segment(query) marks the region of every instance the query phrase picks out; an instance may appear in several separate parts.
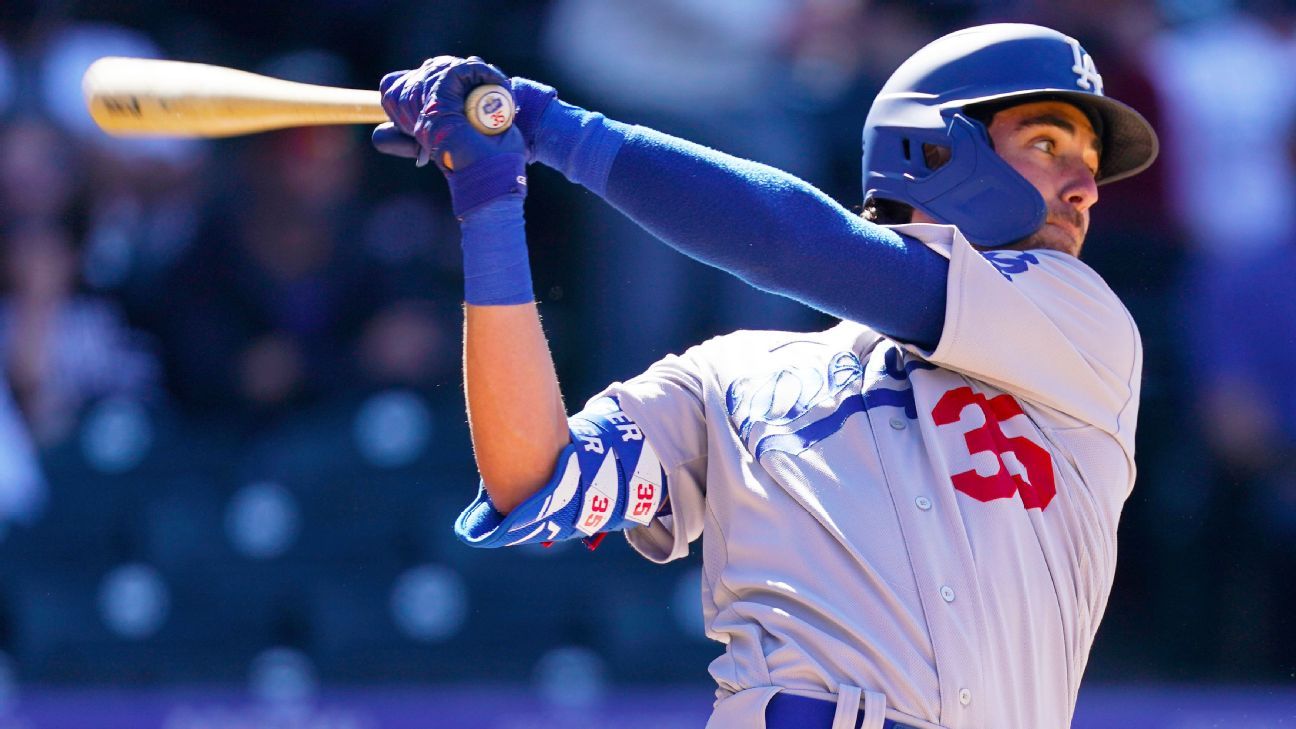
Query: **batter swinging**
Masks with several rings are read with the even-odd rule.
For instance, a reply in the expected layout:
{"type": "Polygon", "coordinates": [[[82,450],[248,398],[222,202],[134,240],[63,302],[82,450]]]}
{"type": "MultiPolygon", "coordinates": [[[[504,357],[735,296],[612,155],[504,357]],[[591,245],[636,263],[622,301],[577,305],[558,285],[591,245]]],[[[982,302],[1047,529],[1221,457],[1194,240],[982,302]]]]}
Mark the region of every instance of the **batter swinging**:
{"type": "Polygon", "coordinates": [[[709,727],[917,727],[1046,729],[1068,727],[1087,658],[1114,576],[1117,520],[1134,481],[1134,437],[1141,368],[1141,338],[1124,306],[1094,271],[1078,260],[1099,185],[1143,171],[1156,156],[1156,135],[1138,112],[1105,96],[1093,61],[1076,40],[1044,27],[1008,24],[974,27],[938,39],[904,62],[877,97],[864,126],[864,219],[787,174],[565,104],[547,85],[505,76],[479,59],[438,58],[383,79],[384,103],[393,121],[374,132],[379,150],[433,161],[452,151],[455,171],[445,170],[463,232],[466,284],[466,388],[482,490],[455,525],[462,539],[479,547],[626,533],[633,547],[654,562],[679,558],[702,537],[706,633],[727,647],[710,668],[719,688],[709,727]],[[820,333],[741,331],[709,340],[606,389],[568,420],[533,301],[522,222],[526,162],[549,164],[613,204],[671,246],[764,288],[796,299],[844,320],[820,333]],[[510,84],[519,106],[516,128],[495,138],[474,132],[461,117],[465,93],[483,83],[510,84]]]}

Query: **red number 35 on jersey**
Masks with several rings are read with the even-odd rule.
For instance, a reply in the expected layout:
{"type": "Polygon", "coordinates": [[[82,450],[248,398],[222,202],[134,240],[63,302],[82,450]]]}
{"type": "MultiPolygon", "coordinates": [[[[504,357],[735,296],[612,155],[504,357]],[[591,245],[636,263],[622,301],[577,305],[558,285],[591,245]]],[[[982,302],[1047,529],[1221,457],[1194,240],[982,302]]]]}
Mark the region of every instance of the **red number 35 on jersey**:
{"type": "Polygon", "coordinates": [[[975,407],[983,414],[985,423],[963,434],[969,454],[992,453],[998,466],[994,474],[985,476],[973,469],[951,475],[951,481],[957,490],[982,502],[1011,497],[1020,492],[1024,508],[1045,509],[1057,493],[1051,456],[1039,445],[1026,437],[1009,437],[1002,431],[1000,424],[1016,416],[1025,416],[1020,404],[1009,395],[1003,394],[990,399],[967,386],[947,391],[932,410],[934,425],[941,426],[957,423],[967,407],[975,407]],[[1012,466],[1006,459],[1011,456],[1012,466]]]}

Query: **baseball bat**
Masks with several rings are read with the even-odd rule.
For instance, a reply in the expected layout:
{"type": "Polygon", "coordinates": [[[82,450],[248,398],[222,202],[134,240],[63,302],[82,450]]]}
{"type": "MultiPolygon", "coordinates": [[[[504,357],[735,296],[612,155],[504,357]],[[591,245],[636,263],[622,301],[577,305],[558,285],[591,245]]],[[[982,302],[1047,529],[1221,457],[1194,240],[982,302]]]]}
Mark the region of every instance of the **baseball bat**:
{"type": "MultiPolygon", "coordinates": [[[[294,82],[220,66],[167,60],[107,57],[95,61],[84,74],[82,88],[91,117],[105,132],[119,136],[224,137],[298,126],[341,124],[376,124],[388,121],[378,91],[332,87],[294,82]]],[[[480,85],[466,99],[465,114],[472,125],[484,134],[500,134],[511,125],[515,109],[510,91],[499,85],[480,85]]]]}

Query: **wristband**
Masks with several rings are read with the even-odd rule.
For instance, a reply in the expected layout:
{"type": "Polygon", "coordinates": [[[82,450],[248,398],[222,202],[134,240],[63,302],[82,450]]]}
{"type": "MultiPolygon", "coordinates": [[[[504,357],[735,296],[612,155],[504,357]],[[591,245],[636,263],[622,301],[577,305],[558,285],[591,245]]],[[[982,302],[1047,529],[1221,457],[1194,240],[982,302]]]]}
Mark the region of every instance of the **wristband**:
{"type": "Polygon", "coordinates": [[[478,306],[523,304],[534,301],[526,240],[522,196],[507,195],[493,200],[474,209],[461,219],[465,303],[478,306]]]}

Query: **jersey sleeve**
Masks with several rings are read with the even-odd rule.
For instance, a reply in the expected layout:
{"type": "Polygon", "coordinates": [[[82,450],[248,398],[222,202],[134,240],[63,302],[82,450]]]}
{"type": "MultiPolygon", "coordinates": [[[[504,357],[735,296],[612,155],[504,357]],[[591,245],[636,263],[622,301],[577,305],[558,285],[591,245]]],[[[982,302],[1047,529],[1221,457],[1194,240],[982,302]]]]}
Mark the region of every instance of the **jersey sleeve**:
{"type": "Polygon", "coordinates": [[[671,355],[657,362],[642,374],[625,382],[613,384],[590,401],[605,397],[616,397],[623,410],[640,426],[646,440],[655,450],[668,484],[668,500],[651,523],[626,531],[629,543],[648,560],[664,563],[687,555],[690,543],[701,535],[704,522],[708,432],[704,409],[702,369],[699,365],[698,348],[694,347],[680,356],[671,355]]]}
{"type": "Polygon", "coordinates": [[[972,377],[1058,411],[1119,437],[1132,448],[1142,364],[1142,345],[1136,325],[1125,307],[1097,273],[1073,256],[1051,250],[1009,251],[977,251],[960,235],[954,235],[948,247],[950,263],[945,324],[937,348],[928,353],[909,346],[932,363],[972,377]]]}

